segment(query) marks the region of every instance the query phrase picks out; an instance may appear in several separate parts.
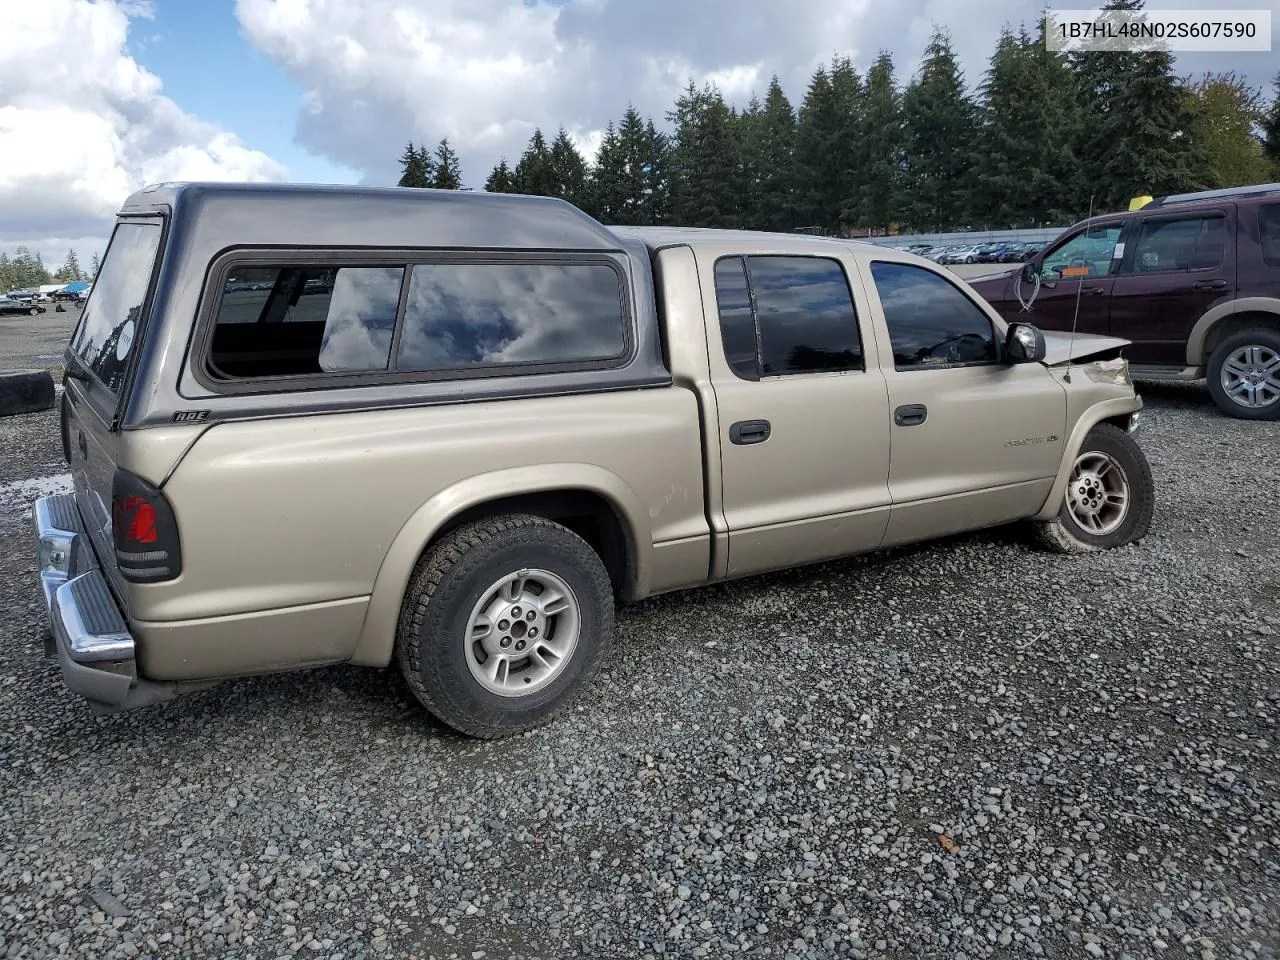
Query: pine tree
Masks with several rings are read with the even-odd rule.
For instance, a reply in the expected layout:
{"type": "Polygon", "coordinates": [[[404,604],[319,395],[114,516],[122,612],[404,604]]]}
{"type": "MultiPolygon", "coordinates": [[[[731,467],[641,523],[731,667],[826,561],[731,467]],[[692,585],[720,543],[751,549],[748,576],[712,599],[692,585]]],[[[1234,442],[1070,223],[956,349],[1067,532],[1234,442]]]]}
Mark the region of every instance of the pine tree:
{"type": "Polygon", "coordinates": [[[748,129],[744,151],[749,160],[749,172],[752,182],[753,208],[751,222],[758,230],[785,231],[796,227],[796,212],[793,151],[796,132],[795,113],[775,74],[771,79],[764,101],[748,129]]]}
{"type": "Polygon", "coordinates": [[[973,226],[1007,228],[1075,220],[1081,213],[1079,181],[1082,171],[1072,146],[1079,141],[1082,119],[1070,72],[1062,55],[1047,48],[1042,37],[1030,36],[1024,29],[1017,35],[1003,30],[982,84],[984,121],[980,136],[973,226]]]}
{"type": "Polygon", "coordinates": [[[79,264],[77,256],[74,249],[70,249],[62,267],[55,273],[56,282],[75,282],[84,280],[84,276],[79,264]]]}
{"type": "MultiPolygon", "coordinates": [[[[1153,45],[1146,50],[1088,51],[1072,54],[1071,65],[1084,100],[1089,123],[1081,125],[1076,154],[1095,185],[1095,208],[1124,208],[1135,195],[1166,193],[1201,188],[1209,160],[1194,136],[1191,96],[1172,72],[1172,54],[1153,45]]],[[[1142,14],[1144,0],[1109,0],[1100,19],[1107,20],[1114,14],[1142,14]]]]}
{"type": "Polygon", "coordinates": [[[669,170],[672,145],[669,137],[657,130],[651,118],[645,122],[643,161],[645,180],[643,199],[640,211],[640,223],[660,225],[670,222],[670,183],[669,170]]]}
{"type": "Polygon", "coordinates": [[[462,185],[460,163],[457,155],[449,145],[447,136],[440,141],[435,152],[433,160],[434,173],[429,184],[436,189],[459,190],[462,185]]]}
{"type": "Polygon", "coordinates": [[[833,179],[830,184],[831,195],[839,210],[838,232],[844,235],[867,220],[864,189],[872,154],[879,132],[871,132],[869,141],[870,122],[868,116],[867,84],[847,56],[836,56],[830,63],[831,88],[835,114],[828,147],[833,179]]]}
{"type": "Polygon", "coordinates": [[[864,161],[859,171],[860,176],[854,209],[860,216],[863,224],[876,232],[887,233],[902,200],[903,132],[901,96],[896,84],[892,59],[888,53],[881,52],[867,74],[865,86],[862,138],[864,161]]]}
{"type": "Polygon", "coordinates": [[[0,294],[6,293],[16,285],[12,280],[12,270],[10,258],[7,253],[0,251],[0,294]]]}
{"type": "Polygon", "coordinates": [[[977,108],[965,91],[963,78],[948,35],[935,27],[925,52],[920,71],[903,94],[905,168],[903,216],[913,229],[928,231],[952,230],[966,224],[969,205],[967,183],[976,160],[977,108]]]}
{"type": "Polygon", "coordinates": [[[669,117],[676,126],[676,141],[672,155],[672,173],[671,216],[676,224],[699,227],[737,227],[741,219],[741,198],[744,186],[738,161],[740,146],[736,113],[726,104],[718,88],[710,84],[698,91],[690,81],[669,117]]]}
{"type": "Polygon", "coordinates": [[[1272,175],[1280,180],[1280,73],[1273,80],[1273,97],[1271,105],[1263,123],[1265,153],[1272,165],[1273,171],[1272,175]]]}
{"type": "Polygon", "coordinates": [[[549,149],[549,161],[553,179],[554,195],[580,207],[591,206],[586,190],[587,178],[587,169],[585,161],[563,127],[560,127],[549,149]]]}
{"type": "Polygon", "coordinates": [[[554,196],[556,190],[555,175],[551,163],[550,153],[543,135],[540,129],[536,129],[514,171],[517,192],[524,194],[542,196],[554,196]]]}
{"type": "Polygon", "coordinates": [[[514,177],[505,158],[501,158],[499,163],[490,174],[485,183],[484,191],[494,193],[516,193],[514,177]]]}
{"type": "Polygon", "coordinates": [[[101,259],[99,254],[96,250],[92,256],[90,276],[86,279],[95,280],[100,270],[101,259]]]}
{"type": "Polygon", "coordinates": [[[402,175],[397,185],[404,187],[426,188],[430,186],[435,176],[434,164],[430,156],[424,148],[416,146],[410,141],[401,157],[402,175]]]}
{"type": "Polygon", "coordinates": [[[842,128],[846,125],[837,101],[828,70],[821,66],[815,69],[800,109],[796,126],[793,173],[798,226],[814,226],[834,235],[840,231],[844,201],[842,185],[846,179],[850,146],[841,141],[842,128]]]}
{"type": "Polygon", "coordinates": [[[607,126],[592,169],[589,175],[589,184],[593,213],[603,223],[613,225],[625,223],[628,217],[627,196],[625,181],[625,162],[619,137],[614,124],[611,120],[607,126]]]}
{"type": "Polygon", "coordinates": [[[1265,120],[1261,92],[1247,85],[1232,72],[1206,75],[1189,87],[1192,95],[1193,138],[1206,162],[1200,178],[1211,189],[1252,184],[1267,181],[1271,173],[1262,138],[1255,132],[1265,120]]]}

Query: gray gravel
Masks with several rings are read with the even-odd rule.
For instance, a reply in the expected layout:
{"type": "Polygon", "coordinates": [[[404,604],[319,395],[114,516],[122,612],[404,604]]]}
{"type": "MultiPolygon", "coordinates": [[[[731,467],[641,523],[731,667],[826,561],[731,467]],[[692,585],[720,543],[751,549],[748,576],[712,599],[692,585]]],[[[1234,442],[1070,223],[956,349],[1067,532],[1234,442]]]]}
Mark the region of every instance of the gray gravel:
{"type": "MultiPolygon", "coordinates": [[[[139,713],[95,719],[60,686],[54,667],[39,658],[39,607],[22,507],[0,502],[0,768],[0,957],[920,957],[1274,957],[1280,955],[1279,564],[1274,527],[1280,492],[1280,426],[1235,422],[1217,414],[1202,390],[1149,389],[1144,443],[1154,464],[1160,501],[1150,537],[1134,549],[1072,559],[1038,553],[1008,529],[657,599],[622,613],[618,655],[579,710],[531,735],[488,745],[447,734],[424,719],[393,672],[343,668],[238,682],[139,713]]],[[[55,419],[43,413],[0,423],[0,484],[59,472],[55,419]]]]}

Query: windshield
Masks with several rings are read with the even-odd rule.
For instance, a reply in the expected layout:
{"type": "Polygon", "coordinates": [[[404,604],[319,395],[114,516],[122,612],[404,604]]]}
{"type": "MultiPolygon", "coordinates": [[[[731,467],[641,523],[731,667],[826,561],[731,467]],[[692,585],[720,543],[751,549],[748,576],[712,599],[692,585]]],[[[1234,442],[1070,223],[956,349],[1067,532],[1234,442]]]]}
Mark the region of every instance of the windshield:
{"type": "Polygon", "coordinates": [[[108,246],[82,317],[71,343],[71,349],[114,396],[119,394],[130,354],[134,346],[142,308],[154,269],[161,233],[159,221],[129,221],[118,225],[108,246]]]}

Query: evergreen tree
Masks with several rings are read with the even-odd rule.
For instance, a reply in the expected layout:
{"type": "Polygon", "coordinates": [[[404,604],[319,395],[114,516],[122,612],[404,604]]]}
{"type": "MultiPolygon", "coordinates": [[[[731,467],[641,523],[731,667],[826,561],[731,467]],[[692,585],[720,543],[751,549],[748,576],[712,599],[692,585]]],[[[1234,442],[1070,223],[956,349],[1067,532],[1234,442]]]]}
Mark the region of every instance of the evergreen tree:
{"type": "Polygon", "coordinates": [[[686,226],[737,227],[741,218],[741,198],[744,186],[738,161],[740,150],[736,114],[725,102],[719,90],[710,84],[698,91],[691,80],[669,116],[676,128],[676,141],[672,153],[671,216],[675,223],[686,226]]]}
{"type": "Polygon", "coordinates": [[[7,292],[15,286],[11,279],[11,264],[10,259],[7,253],[0,251],[0,294],[7,292]]]}
{"type": "Polygon", "coordinates": [[[901,97],[896,85],[892,60],[889,54],[882,52],[868,72],[865,86],[862,136],[860,140],[864,159],[858,171],[860,180],[851,205],[863,224],[878,233],[887,233],[902,200],[902,181],[904,137],[901,97]]]}
{"type": "Polygon", "coordinates": [[[867,221],[866,199],[864,193],[868,168],[880,132],[871,130],[868,115],[867,84],[848,57],[833,57],[830,66],[831,88],[835,114],[827,148],[834,179],[830,185],[831,195],[839,210],[838,233],[845,234],[867,221]]]}
{"type": "Polygon", "coordinates": [[[642,222],[657,225],[669,222],[670,212],[670,188],[669,167],[672,145],[670,138],[657,130],[651,118],[645,121],[645,149],[644,158],[646,177],[644,200],[642,207],[642,222]]]}
{"type": "Polygon", "coordinates": [[[435,152],[433,165],[434,173],[431,179],[431,186],[437,189],[459,190],[462,185],[460,163],[457,155],[450,146],[447,137],[441,140],[435,152]]]}
{"type": "Polygon", "coordinates": [[[550,153],[543,135],[540,129],[536,129],[514,171],[517,192],[530,195],[547,196],[556,196],[555,174],[552,167],[550,153]]]}
{"type": "Polygon", "coordinates": [[[587,169],[585,161],[563,127],[561,127],[551,145],[549,151],[549,160],[553,178],[554,190],[553,196],[557,196],[579,207],[590,207],[591,203],[586,191],[587,177],[587,169]]]}
{"type": "Polygon", "coordinates": [[[796,212],[793,153],[796,130],[795,112],[775,74],[771,79],[758,120],[748,144],[753,163],[756,205],[754,223],[760,229],[778,231],[791,230],[795,225],[796,212]]]}
{"type": "Polygon", "coordinates": [[[70,249],[62,267],[55,273],[55,282],[75,282],[84,280],[84,275],[79,265],[78,258],[74,249],[70,249]]]}
{"type": "Polygon", "coordinates": [[[1272,164],[1273,176],[1280,179],[1280,73],[1273,80],[1273,100],[1263,123],[1264,143],[1264,152],[1272,164]]]}
{"type": "Polygon", "coordinates": [[[99,253],[95,251],[92,257],[90,275],[87,279],[91,280],[96,279],[100,269],[100,264],[101,262],[99,253]]]}
{"type": "Polygon", "coordinates": [[[831,235],[840,232],[844,197],[842,186],[846,179],[849,146],[842,141],[842,128],[845,124],[827,68],[820,66],[815,70],[800,109],[796,127],[793,171],[797,225],[818,227],[831,235]]]}
{"type": "Polygon", "coordinates": [[[984,122],[981,134],[976,182],[981,205],[973,210],[977,225],[1001,228],[1068,222],[1081,215],[1078,184],[1082,172],[1073,150],[1082,120],[1070,72],[1063,55],[1047,49],[1042,36],[1032,37],[1024,30],[1017,35],[1003,30],[982,85],[984,122]]]}
{"type": "Polygon", "coordinates": [[[516,193],[514,177],[505,158],[501,158],[499,163],[490,174],[485,183],[484,191],[494,193],[516,193]]]}
{"type": "Polygon", "coordinates": [[[423,188],[430,187],[435,175],[434,165],[431,157],[424,148],[416,146],[410,141],[400,159],[402,174],[398,186],[423,188]]]}
{"type": "MultiPolygon", "coordinates": [[[[1095,208],[1124,208],[1133,196],[1149,193],[1156,195],[1204,187],[1203,176],[1211,162],[1193,136],[1192,98],[1173,74],[1171,54],[1152,43],[1147,49],[1119,51],[1085,51],[1071,55],[1073,72],[1083,96],[1089,122],[1080,126],[1076,153],[1094,185],[1095,208]]],[[[1115,14],[1141,14],[1145,0],[1109,0],[1100,19],[1105,21],[1115,14]]]]}
{"type": "Polygon", "coordinates": [[[1261,93],[1230,73],[1205,75],[1190,87],[1193,98],[1193,138],[1206,162],[1200,178],[1211,189],[1252,184],[1267,181],[1271,173],[1262,138],[1255,132],[1265,120],[1261,93]]]}
{"type": "Polygon", "coordinates": [[[627,196],[625,181],[625,162],[619,137],[613,121],[609,121],[597,153],[595,163],[589,175],[589,184],[593,213],[603,223],[613,225],[625,223],[628,217],[627,196]]]}
{"type": "Polygon", "coordinates": [[[951,230],[967,224],[969,201],[967,184],[976,160],[977,108],[965,92],[964,81],[948,35],[935,28],[925,52],[920,71],[903,94],[904,144],[905,157],[903,218],[915,229],[927,231],[951,230]]]}

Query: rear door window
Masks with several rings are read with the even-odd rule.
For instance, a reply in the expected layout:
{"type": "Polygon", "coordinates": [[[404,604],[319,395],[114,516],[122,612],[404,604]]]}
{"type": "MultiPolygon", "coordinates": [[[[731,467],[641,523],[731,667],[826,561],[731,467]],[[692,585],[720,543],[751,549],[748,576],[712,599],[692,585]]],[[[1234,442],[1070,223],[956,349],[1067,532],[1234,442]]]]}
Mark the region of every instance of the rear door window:
{"type": "Polygon", "coordinates": [[[129,221],[118,224],[107,248],[83,315],[69,347],[113,397],[119,397],[131,355],[136,345],[141,314],[154,270],[161,237],[161,227],[159,221],[129,221]]]}
{"type": "Polygon", "coordinates": [[[1149,219],[1143,222],[1135,247],[1132,271],[1137,274],[1205,269],[1211,269],[1221,265],[1224,259],[1226,235],[1226,218],[1221,212],[1206,215],[1173,219],[1149,219]]]}

